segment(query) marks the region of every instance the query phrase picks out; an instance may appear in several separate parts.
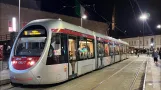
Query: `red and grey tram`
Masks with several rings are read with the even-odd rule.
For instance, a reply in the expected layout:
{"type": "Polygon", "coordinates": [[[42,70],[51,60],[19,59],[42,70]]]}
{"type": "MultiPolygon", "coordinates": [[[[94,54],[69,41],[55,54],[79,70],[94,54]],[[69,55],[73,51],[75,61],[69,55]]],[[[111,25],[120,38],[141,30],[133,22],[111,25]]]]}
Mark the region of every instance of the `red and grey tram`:
{"type": "Polygon", "coordinates": [[[33,85],[50,84],[62,82],[67,80],[81,75],[94,70],[102,68],[106,66],[123,60],[129,58],[128,51],[128,46],[130,46],[126,42],[109,37],[81,27],[65,22],[61,20],[47,19],[36,20],[32,21],[25,26],[19,33],[14,43],[11,53],[9,62],[10,76],[11,81],[14,86],[14,84],[33,85]]]}

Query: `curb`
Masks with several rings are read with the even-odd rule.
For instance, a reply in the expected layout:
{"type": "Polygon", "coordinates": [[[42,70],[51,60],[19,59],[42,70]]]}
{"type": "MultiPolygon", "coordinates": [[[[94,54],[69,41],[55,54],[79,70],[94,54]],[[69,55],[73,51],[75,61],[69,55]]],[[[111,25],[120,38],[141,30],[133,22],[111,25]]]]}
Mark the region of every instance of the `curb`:
{"type": "Polygon", "coordinates": [[[3,85],[11,83],[10,82],[9,70],[2,70],[4,71],[0,71],[0,86],[3,85]]]}
{"type": "Polygon", "coordinates": [[[1,80],[0,83],[0,87],[2,85],[9,84],[10,83],[10,79],[5,79],[7,80],[1,80]]]}

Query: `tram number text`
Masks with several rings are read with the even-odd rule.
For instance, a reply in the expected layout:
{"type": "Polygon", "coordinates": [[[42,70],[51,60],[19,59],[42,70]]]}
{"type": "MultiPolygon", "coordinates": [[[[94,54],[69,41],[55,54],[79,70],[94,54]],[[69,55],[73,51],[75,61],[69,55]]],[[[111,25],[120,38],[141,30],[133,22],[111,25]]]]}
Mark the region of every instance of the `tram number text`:
{"type": "Polygon", "coordinates": [[[25,64],[27,62],[25,61],[18,61],[18,64],[25,64]]]}

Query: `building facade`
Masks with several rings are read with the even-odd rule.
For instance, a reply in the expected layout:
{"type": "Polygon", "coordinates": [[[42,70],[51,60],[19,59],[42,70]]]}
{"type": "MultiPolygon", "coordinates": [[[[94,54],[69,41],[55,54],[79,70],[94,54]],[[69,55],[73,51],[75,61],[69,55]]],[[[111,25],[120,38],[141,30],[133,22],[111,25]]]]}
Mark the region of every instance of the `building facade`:
{"type": "Polygon", "coordinates": [[[140,48],[141,49],[145,48],[146,49],[150,49],[151,47],[156,48],[161,48],[161,35],[154,35],[152,36],[144,36],[144,40],[143,41],[143,37],[136,37],[128,38],[120,39],[127,42],[128,42],[130,46],[138,49],[140,48]]]}
{"type": "MultiPolygon", "coordinates": [[[[54,13],[51,13],[43,11],[32,9],[26,8],[22,8],[21,6],[20,12],[21,10],[20,27],[21,28],[27,23],[33,20],[38,19],[44,19],[48,18],[53,19],[57,19],[61,18],[62,20],[70,23],[73,24],[80,26],[81,25],[80,18],[78,18],[62,15],[54,13]]],[[[0,3],[0,41],[6,40],[10,40],[10,36],[9,27],[13,17],[17,18],[16,19],[16,24],[17,22],[16,26],[18,29],[18,15],[19,11],[18,6],[10,5],[11,4],[0,3]]],[[[108,35],[108,30],[109,26],[105,23],[101,22],[93,21],[86,19],[88,20],[83,20],[83,27],[96,32],[106,35],[108,35]]],[[[17,28],[16,31],[19,31],[17,28]]]]}

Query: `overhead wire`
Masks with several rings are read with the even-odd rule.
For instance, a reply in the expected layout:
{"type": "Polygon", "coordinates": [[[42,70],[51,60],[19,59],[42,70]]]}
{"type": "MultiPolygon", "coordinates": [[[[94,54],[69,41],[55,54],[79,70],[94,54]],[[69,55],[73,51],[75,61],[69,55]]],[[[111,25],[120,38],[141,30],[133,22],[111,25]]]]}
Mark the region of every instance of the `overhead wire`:
{"type": "MultiPolygon", "coordinates": [[[[54,12],[55,13],[57,13],[65,9],[67,7],[63,6],[62,8],[54,12]]],[[[66,4],[68,3],[63,2],[65,1],[60,0],[61,2],[66,4]]]]}
{"type": "MultiPolygon", "coordinates": [[[[109,26],[111,26],[109,25],[113,23],[112,22],[108,20],[97,12],[95,8],[95,3],[93,6],[93,10],[91,7],[88,7],[92,9],[90,10],[92,10],[100,17],[107,22],[108,22],[109,26]]],[[[119,28],[117,27],[119,26],[115,26],[116,28],[117,29],[123,33],[127,36],[126,31],[127,30],[124,31],[119,28]]],[[[84,3],[80,1],[79,3],[81,4],[82,3],[83,5],[84,3]],[[80,3],[80,2],[81,2],[81,3],[80,3]]],[[[77,0],[77,1],[78,1],[79,0],[77,0]]]]}
{"type": "MultiPolygon", "coordinates": [[[[108,29],[109,27],[112,23],[112,22],[108,20],[97,12],[95,8],[95,4],[91,5],[86,5],[82,2],[77,0],[76,1],[81,5],[85,7],[88,7],[93,11],[100,17],[104,20],[107,21],[105,22],[109,24],[108,25],[107,29],[110,30],[108,29]],[[91,7],[92,5],[93,9],[91,7]],[[82,5],[82,4],[83,4],[84,5],[82,5]]],[[[61,0],[60,0],[61,2],[67,5],[68,6],[63,6],[63,8],[57,11],[60,11],[66,8],[66,7],[70,7],[74,8],[78,6],[71,6],[69,5],[65,2],[61,0]]],[[[117,26],[114,27],[123,33],[127,36],[126,31],[127,30],[124,31],[122,30],[117,26]]],[[[88,11],[87,14],[90,14],[88,15],[92,16],[88,11]]],[[[97,26],[99,26],[98,23],[97,26]]]]}

